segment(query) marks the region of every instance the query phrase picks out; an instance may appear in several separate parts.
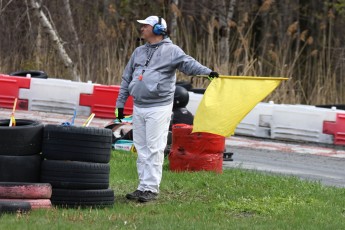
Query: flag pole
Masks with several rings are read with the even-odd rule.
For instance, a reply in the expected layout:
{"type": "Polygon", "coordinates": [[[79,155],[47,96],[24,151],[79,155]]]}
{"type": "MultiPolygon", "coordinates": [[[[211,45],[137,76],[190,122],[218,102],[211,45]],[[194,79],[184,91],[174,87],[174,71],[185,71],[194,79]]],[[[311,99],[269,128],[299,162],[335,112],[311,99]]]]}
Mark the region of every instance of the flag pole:
{"type": "MultiPolygon", "coordinates": [[[[257,80],[287,80],[290,78],[276,77],[267,77],[251,76],[233,76],[223,75],[219,75],[219,78],[234,79],[240,79],[257,80]]],[[[207,78],[210,76],[206,75],[197,75],[197,77],[202,77],[207,78]]]]}
{"type": "Polygon", "coordinates": [[[10,127],[15,126],[16,124],[14,115],[16,107],[17,102],[17,98],[15,98],[15,99],[12,111],[10,118],[9,128],[10,127]]]}

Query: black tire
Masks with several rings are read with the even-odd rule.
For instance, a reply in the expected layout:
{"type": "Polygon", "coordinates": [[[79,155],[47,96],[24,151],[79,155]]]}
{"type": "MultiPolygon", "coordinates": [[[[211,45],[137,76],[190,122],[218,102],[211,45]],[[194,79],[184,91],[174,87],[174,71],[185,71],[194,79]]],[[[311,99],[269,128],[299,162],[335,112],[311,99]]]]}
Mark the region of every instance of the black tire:
{"type": "Polygon", "coordinates": [[[0,121],[0,155],[19,156],[32,155],[37,154],[41,152],[43,132],[43,124],[38,121],[33,120],[19,119],[16,120],[16,126],[10,127],[9,126],[10,119],[4,119],[0,121]]]}
{"type": "Polygon", "coordinates": [[[41,183],[49,183],[53,186],[53,191],[56,188],[71,189],[105,189],[109,187],[109,176],[110,168],[109,164],[99,163],[94,163],[71,161],[65,161],[45,160],[42,162],[41,173],[41,183]]]}
{"type": "Polygon", "coordinates": [[[45,72],[37,70],[27,70],[22,71],[18,71],[10,73],[9,75],[12,76],[26,77],[28,73],[29,74],[30,74],[32,78],[34,78],[47,79],[48,77],[48,76],[45,72]]]}
{"type": "Polygon", "coordinates": [[[39,182],[40,174],[41,155],[23,156],[6,156],[0,155],[0,182],[21,182],[34,183],[39,182]]]}
{"type": "Polygon", "coordinates": [[[104,128],[86,127],[63,126],[51,125],[46,125],[44,129],[42,152],[44,158],[51,160],[66,160],[90,162],[103,163],[108,163],[110,160],[112,144],[112,130],[104,128]]]}
{"type": "Polygon", "coordinates": [[[172,132],[170,131],[168,131],[167,141],[167,145],[171,145],[172,143],[172,132]]]}
{"type": "Polygon", "coordinates": [[[31,206],[29,202],[21,201],[0,201],[0,214],[3,213],[12,213],[23,212],[27,212],[31,210],[31,206]]]}
{"type": "Polygon", "coordinates": [[[0,120],[0,155],[18,156],[33,155],[41,152],[42,148],[43,124],[38,121],[21,119],[16,119],[16,126],[12,127],[8,126],[10,121],[9,119],[0,120]]]}
{"type": "Polygon", "coordinates": [[[114,204],[114,191],[110,189],[94,190],[78,190],[58,189],[54,189],[52,195],[51,200],[53,205],[71,207],[82,207],[95,206],[99,207],[106,206],[110,206],[114,204]]]}
{"type": "Polygon", "coordinates": [[[232,159],[233,153],[229,152],[225,152],[226,150],[225,148],[223,155],[223,161],[233,161],[233,157],[232,159]]]}
{"type": "Polygon", "coordinates": [[[171,145],[167,145],[164,150],[164,155],[166,158],[169,154],[171,149],[171,145]]]}

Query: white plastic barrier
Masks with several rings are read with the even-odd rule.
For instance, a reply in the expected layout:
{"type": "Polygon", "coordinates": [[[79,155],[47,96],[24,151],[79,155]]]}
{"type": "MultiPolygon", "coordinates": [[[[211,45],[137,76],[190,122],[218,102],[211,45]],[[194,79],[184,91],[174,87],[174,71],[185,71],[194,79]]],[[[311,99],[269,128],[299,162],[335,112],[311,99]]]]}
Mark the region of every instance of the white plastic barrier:
{"type": "Polygon", "coordinates": [[[271,137],[270,130],[271,132],[271,127],[272,114],[275,104],[272,102],[268,103],[261,103],[257,104],[254,108],[240,123],[236,128],[235,133],[236,134],[248,136],[252,136],[265,138],[269,138],[271,137]]]}
{"type": "MultiPolygon", "coordinates": [[[[259,137],[270,138],[270,124],[273,107],[274,106],[273,101],[269,103],[259,103],[241,122],[237,127],[234,134],[259,137]]],[[[189,92],[189,102],[186,107],[194,116],[197,109],[202,99],[203,94],[198,94],[193,92],[189,92]]],[[[231,117],[230,113],[228,117],[231,117]]]]}
{"type": "Polygon", "coordinates": [[[204,95],[203,94],[199,94],[192,92],[188,92],[189,94],[189,101],[186,107],[188,111],[189,110],[193,115],[195,115],[198,107],[204,95]]]}
{"type": "Polygon", "coordinates": [[[19,94],[19,98],[23,99],[27,99],[29,103],[28,109],[31,110],[67,114],[73,114],[75,109],[77,111],[77,115],[83,115],[87,116],[90,115],[91,111],[90,107],[84,106],[80,106],[79,103],[80,94],[82,93],[93,94],[93,83],[74,82],[69,80],[53,79],[45,79],[31,78],[31,84],[29,89],[20,89],[19,94]]]}
{"type": "MultiPolygon", "coordinates": [[[[323,132],[323,127],[324,121],[336,121],[336,113],[345,113],[345,111],[334,108],[330,109],[324,108],[319,108],[314,106],[302,105],[278,105],[271,102],[269,103],[259,103],[240,123],[235,130],[235,134],[240,135],[286,140],[292,140],[314,142],[320,143],[333,144],[333,135],[325,134],[323,132]]],[[[186,108],[194,115],[203,96],[202,94],[196,94],[192,92],[189,92],[190,100],[186,108]]]]}
{"type": "MultiPolygon", "coordinates": [[[[273,106],[273,102],[268,103],[259,103],[241,122],[237,127],[234,134],[238,134],[242,135],[259,137],[270,138],[270,124],[273,106]]],[[[194,116],[197,109],[202,99],[203,94],[198,94],[193,92],[189,92],[189,102],[186,107],[194,116]]],[[[228,117],[231,117],[230,113],[228,117]]]]}
{"type": "Polygon", "coordinates": [[[332,109],[318,108],[314,106],[298,105],[275,105],[272,115],[271,130],[271,138],[274,139],[292,140],[305,141],[333,144],[333,135],[323,134],[323,121],[336,121],[336,113],[345,113],[341,110],[332,109]]]}

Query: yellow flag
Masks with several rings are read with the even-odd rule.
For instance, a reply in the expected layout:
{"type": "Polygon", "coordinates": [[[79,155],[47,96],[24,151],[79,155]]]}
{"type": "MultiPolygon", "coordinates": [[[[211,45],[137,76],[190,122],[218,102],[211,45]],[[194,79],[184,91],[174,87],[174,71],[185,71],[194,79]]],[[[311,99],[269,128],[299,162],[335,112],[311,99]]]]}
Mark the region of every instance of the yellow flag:
{"type": "Polygon", "coordinates": [[[236,127],[247,114],[262,100],[268,95],[280,84],[282,80],[287,80],[287,78],[252,77],[226,76],[221,76],[218,78],[213,79],[208,87],[196,112],[194,119],[193,132],[206,132],[216,134],[227,137],[234,134],[236,127]]]}

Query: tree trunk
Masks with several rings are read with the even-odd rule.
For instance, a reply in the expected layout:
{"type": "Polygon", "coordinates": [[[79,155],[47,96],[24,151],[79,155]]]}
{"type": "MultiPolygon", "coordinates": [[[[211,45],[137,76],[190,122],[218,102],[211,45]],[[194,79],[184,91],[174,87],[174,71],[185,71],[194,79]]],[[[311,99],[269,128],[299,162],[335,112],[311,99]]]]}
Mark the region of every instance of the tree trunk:
{"type": "Polygon", "coordinates": [[[68,71],[71,77],[76,81],[80,81],[80,78],[77,72],[76,67],[64,48],[62,43],[59,37],[57,32],[52,26],[48,19],[44,13],[41,9],[41,7],[36,0],[30,0],[31,7],[33,8],[34,14],[38,19],[42,26],[44,32],[47,33],[49,37],[54,45],[54,47],[58,52],[60,56],[60,57],[68,71]]]}
{"type": "Polygon", "coordinates": [[[42,47],[42,27],[40,23],[39,22],[37,31],[36,46],[36,65],[39,70],[41,67],[41,63],[42,47]]]}
{"type": "Polygon", "coordinates": [[[109,0],[103,0],[103,13],[104,19],[107,23],[108,22],[109,14],[109,8],[108,10],[109,6],[109,0]]]}
{"type": "Polygon", "coordinates": [[[170,36],[172,40],[172,41],[176,42],[177,34],[177,29],[178,25],[177,24],[177,20],[179,12],[178,7],[178,0],[171,0],[170,7],[170,9],[172,13],[170,25],[170,36]]]}
{"type": "Polygon", "coordinates": [[[76,51],[78,58],[79,68],[82,64],[82,50],[78,35],[75,28],[74,23],[74,22],[70,6],[70,1],[68,0],[63,0],[63,6],[66,12],[66,17],[65,17],[67,25],[69,31],[73,36],[73,45],[77,47],[76,51]]]}
{"type": "Polygon", "coordinates": [[[232,20],[234,13],[234,8],[236,4],[236,0],[231,0],[227,6],[227,1],[223,0],[221,5],[220,16],[219,14],[220,32],[220,62],[222,71],[228,72],[229,70],[229,45],[230,29],[229,24],[230,20],[232,20]]]}

